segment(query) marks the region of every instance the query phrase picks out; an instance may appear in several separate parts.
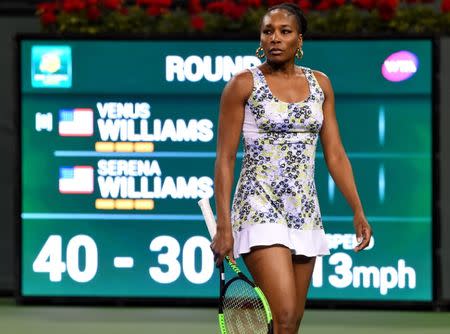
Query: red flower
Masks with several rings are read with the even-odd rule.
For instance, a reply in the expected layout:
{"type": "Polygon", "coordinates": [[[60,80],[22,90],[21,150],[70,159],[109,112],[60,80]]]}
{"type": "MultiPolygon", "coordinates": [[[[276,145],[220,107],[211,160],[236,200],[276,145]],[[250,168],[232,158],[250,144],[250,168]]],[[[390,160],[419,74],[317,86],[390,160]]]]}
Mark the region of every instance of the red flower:
{"type": "Polygon", "coordinates": [[[169,7],[171,6],[173,1],[171,0],[137,0],[136,3],[139,6],[147,6],[152,7],[150,6],[159,7],[169,7]]]}
{"type": "Polygon", "coordinates": [[[368,10],[373,9],[376,7],[376,0],[353,0],[353,4],[358,7],[364,9],[368,10]]]}
{"type": "Polygon", "coordinates": [[[399,0],[378,0],[378,8],[389,9],[395,9],[397,8],[399,4],[399,0]]]}
{"type": "Polygon", "coordinates": [[[312,4],[310,0],[301,0],[298,2],[298,6],[302,9],[303,12],[307,12],[312,8],[312,4]]]}
{"type": "Polygon", "coordinates": [[[168,7],[172,6],[173,1],[171,0],[157,0],[160,4],[162,6],[168,7]]]}
{"type": "Polygon", "coordinates": [[[200,16],[193,16],[191,19],[191,25],[195,30],[199,31],[203,30],[205,26],[205,22],[203,18],[200,16]]]}
{"type": "Polygon", "coordinates": [[[151,6],[149,7],[148,7],[147,11],[146,11],[148,15],[153,16],[158,16],[162,14],[161,12],[161,8],[156,6],[151,6]]]}
{"type": "Polygon", "coordinates": [[[86,0],[86,4],[89,6],[97,6],[99,4],[99,0],[86,0]]]}
{"type": "Polygon", "coordinates": [[[48,12],[44,12],[41,17],[41,21],[44,26],[47,26],[55,23],[57,19],[55,13],[51,11],[46,11],[48,12]]]}
{"type": "Polygon", "coordinates": [[[329,10],[330,9],[334,7],[338,7],[344,5],[346,2],[346,0],[322,0],[317,4],[316,9],[316,10],[323,11],[329,10]]]}
{"type": "Polygon", "coordinates": [[[410,4],[414,4],[429,3],[433,3],[436,1],[434,0],[405,0],[406,3],[410,4]]]}
{"type": "Polygon", "coordinates": [[[225,14],[229,16],[230,18],[238,20],[239,19],[246,13],[247,9],[245,6],[232,3],[230,3],[230,5],[226,10],[225,14]]]}
{"type": "Polygon", "coordinates": [[[191,14],[197,14],[203,11],[202,5],[201,4],[201,0],[189,0],[188,9],[191,14]]]}
{"type": "Polygon", "coordinates": [[[378,3],[378,8],[379,14],[381,18],[382,19],[386,21],[391,20],[395,15],[396,10],[399,4],[399,0],[379,0],[378,3]]]}
{"type": "Polygon", "coordinates": [[[245,6],[236,4],[236,3],[224,0],[222,1],[215,1],[208,4],[206,8],[208,12],[215,13],[225,15],[233,19],[240,19],[245,13],[247,9],[245,6]]]}
{"type": "Polygon", "coordinates": [[[225,2],[221,1],[214,1],[207,4],[206,9],[208,12],[215,13],[223,14],[224,12],[225,2]]]}
{"type": "Polygon", "coordinates": [[[87,9],[87,14],[88,20],[93,21],[94,21],[98,20],[101,14],[101,13],[98,7],[94,6],[92,6],[87,9]]]}
{"type": "Polygon", "coordinates": [[[149,6],[148,7],[146,11],[148,15],[153,16],[157,16],[162,15],[162,14],[167,12],[169,7],[172,5],[172,0],[137,0],[137,5],[149,6]]]}
{"type": "Polygon", "coordinates": [[[443,13],[450,13],[450,0],[442,0],[441,5],[441,9],[443,13]]]}
{"type": "Polygon", "coordinates": [[[103,4],[105,8],[112,10],[116,10],[120,8],[122,3],[122,1],[120,0],[103,0],[103,4]]]}
{"type": "Polygon", "coordinates": [[[64,11],[69,12],[79,11],[84,9],[86,8],[86,4],[84,1],[78,0],[64,0],[63,2],[63,6],[62,6],[64,11]]]}
{"type": "Polygon", "coordinates": [[[267,3],[267,4],[269,7],[277,5],[283,3],[292,3],[295,1],[291,0],[268,0],[267,3]]]}
{"type": "Polygon", "coordinates": [[[52,12],[56,11],[57,7],[55,3],[46,2],[44,3],[40,3],[37,5],[37,9],[38,13],[41,13],[52,12]]]}
{"type": "Polygon", "coordinates": [[[172,0],[137,0],[136,3],[137,5],[148,6],[148,7],[146,11],[149,16],[159,16],[167,12],[169,7],[172,5],[172,0]]]}
{"type": "Polygon", "coordinates": [[[167,8],[165,8],[157,6],[151,6],[147,8],[147,14],[151,16],[159,16],[167,12],[167,8]]]}
{"type": "Polygon", "coordinates": [[[321,11],[325,11],[331,9],[333,5],[333,0],[321,0],[321,2],[316,6],[316,10],[321,11]]]}
{"type": "Polygon", "coordinates": [[[241,0],[240,3],[242,5],[250,7],[260,7],[261,5],[261,0],[241,0]]]}

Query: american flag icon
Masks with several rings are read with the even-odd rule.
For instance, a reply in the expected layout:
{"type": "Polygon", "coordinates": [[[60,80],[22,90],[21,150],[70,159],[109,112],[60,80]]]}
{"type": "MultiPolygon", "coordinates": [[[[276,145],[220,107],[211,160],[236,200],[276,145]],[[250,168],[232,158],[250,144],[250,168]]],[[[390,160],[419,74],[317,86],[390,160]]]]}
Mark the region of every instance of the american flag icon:
{"type": "Polygon", "coordinates": [[[63,109],[59,110],[59,128],[58,128],[60,136],[79,137],[83,137],[92,136],[94,132],[94,114],[92,109],[86,108],[76,108],[74,109],[63,109]]]}
{"type": "Polygon", "coordinates": [[[59,192],[63,194],[92,194],[94,191],[94,170],[92,166],[65,166],[59,168],[59,192]]]}

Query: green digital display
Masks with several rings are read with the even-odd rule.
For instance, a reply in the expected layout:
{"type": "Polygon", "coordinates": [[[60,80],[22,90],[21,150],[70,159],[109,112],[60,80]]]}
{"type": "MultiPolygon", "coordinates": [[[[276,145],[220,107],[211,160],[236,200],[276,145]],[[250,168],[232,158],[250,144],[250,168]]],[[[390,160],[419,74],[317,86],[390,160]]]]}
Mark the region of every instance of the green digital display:
{"type": "MultiPolygon", "coordinates": [[[[213,176],[220,92],[234,73],[261,63],[254,55],[259,41],[46,40],[22,39],[20,44],[21,190],[21,293],[23,297],[212,298],[218,296],[218,280],[204,223],[196,201],[213,197],[213,176]]],[[[355,242],[351,210],[328,173],[320,145],[316,156],[316,186],[331,255],[317,259],[309,295],[310,300],[432,301],[432,41],[425,40],[305,40],[303,65],[326,73],[331,79],[336,95],[336,112],[344,146],[351,161],[360,196],[374,233],[369,249],[357,254],[352,251],[355,242]]],[[[239,148],[236,178],[244,152],[239,148]]]]}

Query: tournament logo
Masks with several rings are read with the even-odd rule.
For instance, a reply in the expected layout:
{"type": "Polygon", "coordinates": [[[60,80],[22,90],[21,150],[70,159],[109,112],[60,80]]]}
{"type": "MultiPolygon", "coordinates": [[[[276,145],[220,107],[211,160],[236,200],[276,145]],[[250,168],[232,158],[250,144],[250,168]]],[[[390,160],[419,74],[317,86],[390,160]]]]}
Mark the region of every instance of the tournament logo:
{"type": "Polygon", "coordinates": [[[68,88],[72,87],[72,65],[71,46],[33,46],[31,50],[31,80],[33,88],[68,88]]]}
{"type": "Polygon", "coordinates": [[[418,58],[415,54],[408,51],[399,51],[394,53],[387,57],[382,66],[381,72],[384,78],[389,81],[394,82],[399,82],[404,81],[414,76],[417,71],[419,66],[419,62],[418,58]]]}

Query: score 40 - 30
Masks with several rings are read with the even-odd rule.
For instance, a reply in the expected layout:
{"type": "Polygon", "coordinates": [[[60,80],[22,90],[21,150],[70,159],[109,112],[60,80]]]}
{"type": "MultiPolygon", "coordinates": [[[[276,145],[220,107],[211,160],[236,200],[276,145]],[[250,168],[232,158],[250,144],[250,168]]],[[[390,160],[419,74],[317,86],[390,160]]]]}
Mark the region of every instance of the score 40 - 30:
{"type": "MultiPolygon", "coordinates": [[[[202,236],[192,236],[182,245],[173,236],[163,235],[155,238],[150,242],[148,248],[150,252],[155,254],[158,265],[148,267],[148,274],[154,281],[163,284],[175,283],[183,275],[190,282],[194,284],[204,284],[210,280],[214,272],[214,264],[209,240],[202,236]],[[200,255],[196,257],[196,253],[200,255]]],[[[411,267],[407,267],[404,259],[397,260],[397,267],[389,266],[353,266],[353,260],[347,253],[337,252],[326,258],[317,258],[312,281],[313,287],[320,288],[324,286],[324,259],[330,267],[332,273],[328,275],[328,283],[334,288],[374,288],[379,289],[381,295],[386,295],[393,287],[414,289],[416,285],[416,271],[411,267]]],[[[50,235],[39,252],[33,263],[33,271],[37,273],[48,273],[50,282],[61,282],[66,271],[71,280],[81,283],[87,283],[94,279],[98,271],[98,250],[97,245],[93,238],[87,235],[74,235],[64,246],[62,235],[50,235]],[[84,254],[85,259],[80,261],[80,254],[84,254]],[[63,259],[63,252],[65,252],[65,263],[63,259]],[[80,269],[80,262],[84,264],[80,269]]],[[[110,265],[114,264],[115,260],[111,259],[110,265]]]]}

